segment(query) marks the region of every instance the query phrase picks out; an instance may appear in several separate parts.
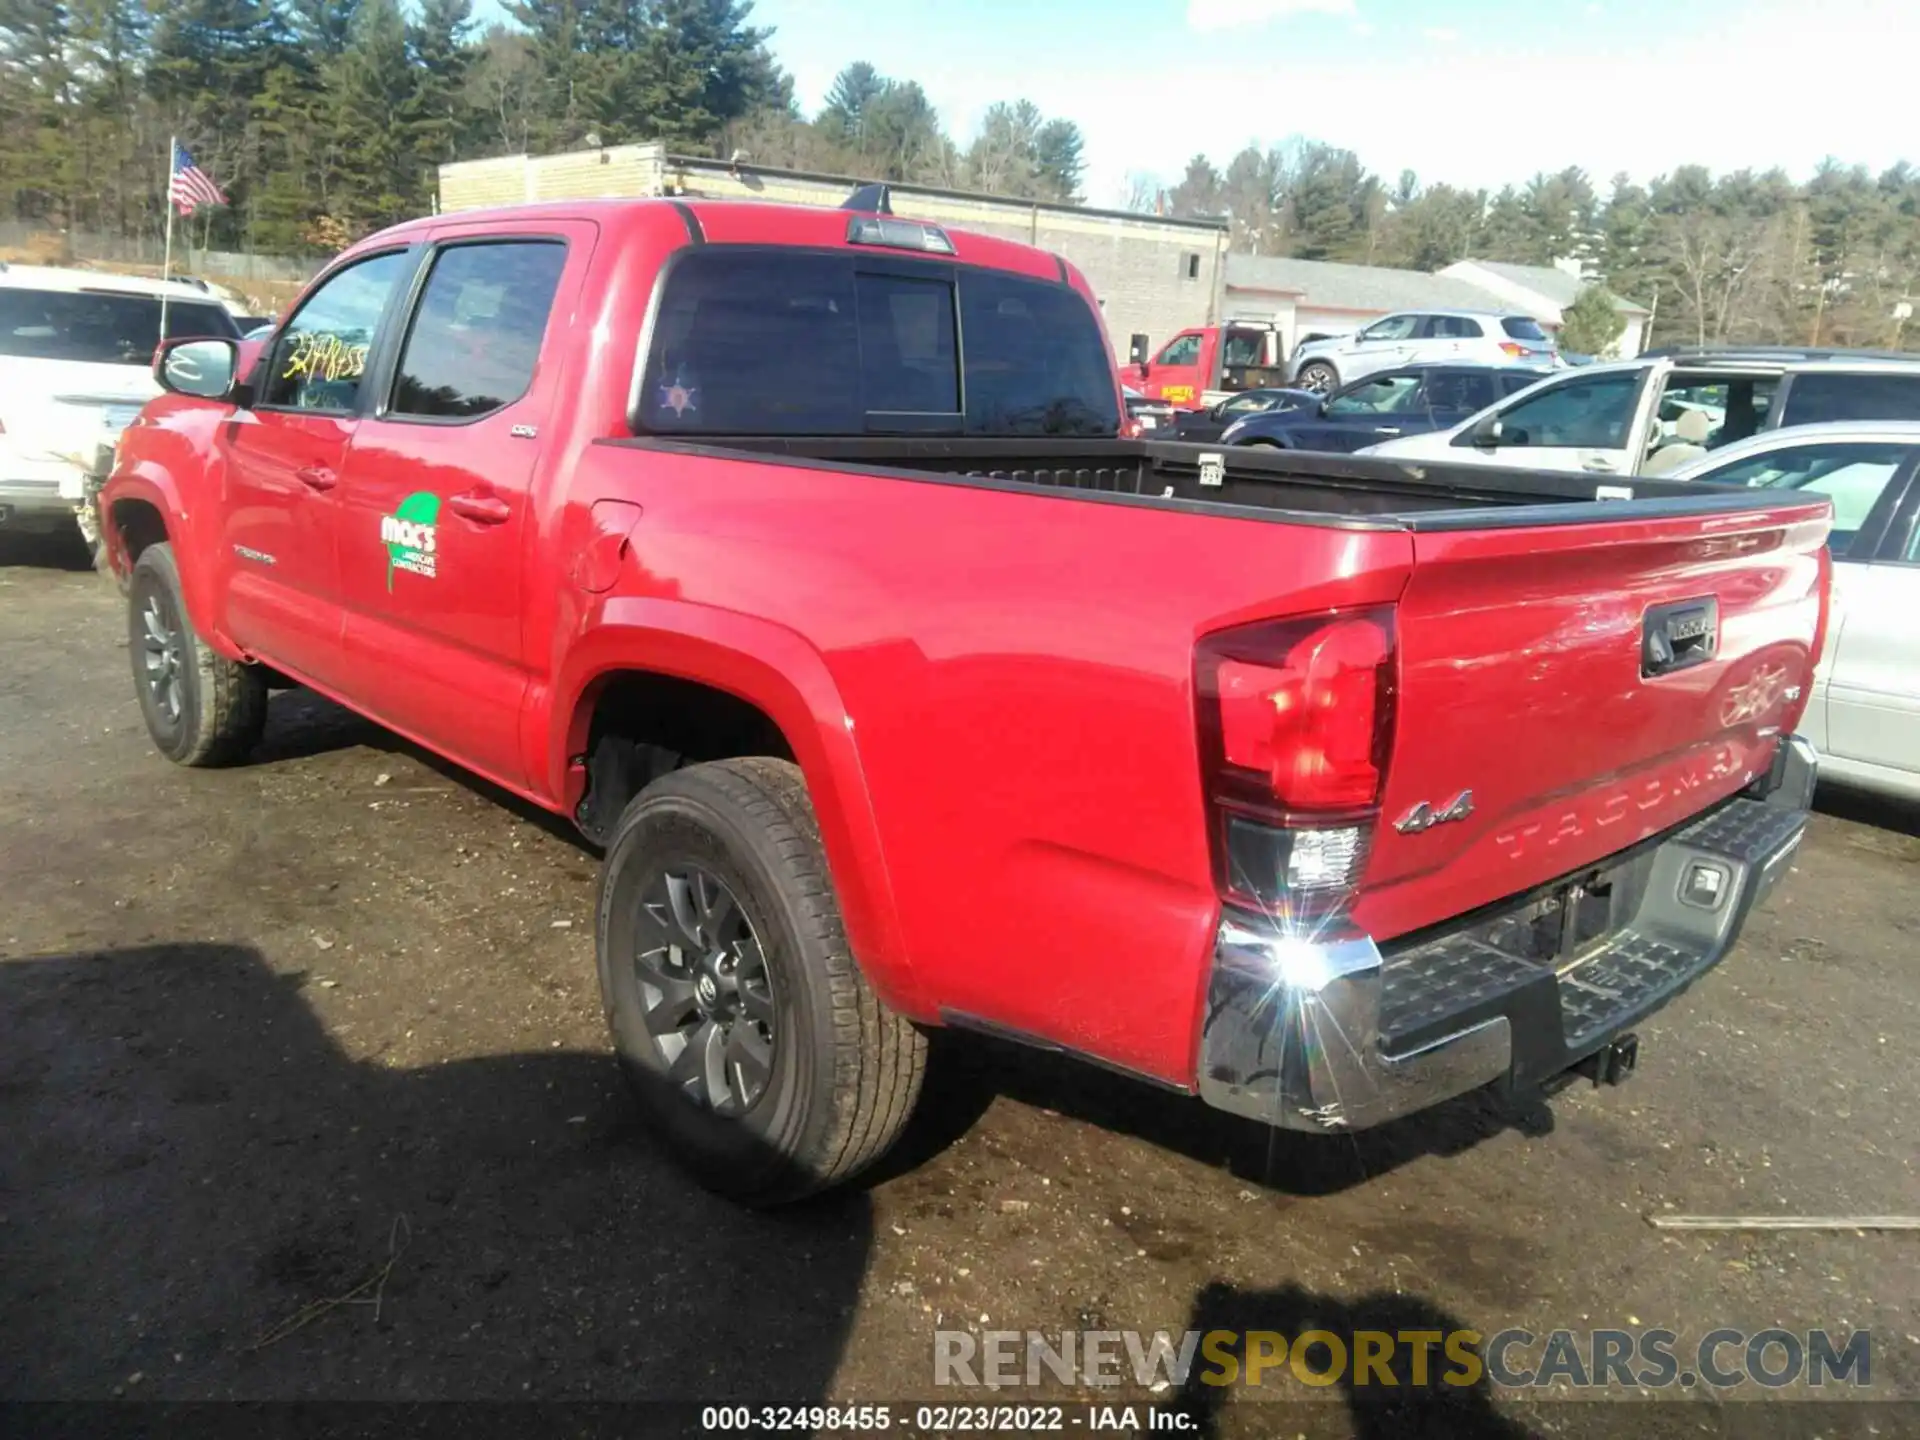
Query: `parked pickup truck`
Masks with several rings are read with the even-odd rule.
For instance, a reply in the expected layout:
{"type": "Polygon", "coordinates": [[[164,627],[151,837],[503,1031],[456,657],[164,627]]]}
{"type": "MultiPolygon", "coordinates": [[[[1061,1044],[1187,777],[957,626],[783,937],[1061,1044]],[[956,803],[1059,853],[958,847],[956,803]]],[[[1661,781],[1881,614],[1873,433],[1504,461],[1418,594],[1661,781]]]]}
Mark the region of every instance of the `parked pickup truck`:
{"type": "Polygon", "coordinates": [[[573,823],[605,856],[597,904],[598,973],[617,1053],[674,1150],[716,1189],[766,1204],[846,1179],[888,1149],[917,1098],[928,1026],[967,1026],[1083,1056],[1274,1125],[1321,1132],[1366,1127],[1478,1087],[1618,1076],[1632,1058],[1631,1027],[1717,963],[1800,839],[1814,757],[1792,741],[1826,623],[1828,501],[1649,480],[1632,501],[1597,502],[1582,476],[1235,451],[1122,439],[1119,385],[1086,279],[1049,253],[890,216],[738,203],[635,201],[540,206],[417,220],[361,241],[322,272],[268,342],[167,342],[155,359],[164,394],[128,430],[104,494],[112,561],[128,583],[133,680],[155,746],[184,766],[239,761],[263,732],[270,678],[305,684],[573,823]]]}

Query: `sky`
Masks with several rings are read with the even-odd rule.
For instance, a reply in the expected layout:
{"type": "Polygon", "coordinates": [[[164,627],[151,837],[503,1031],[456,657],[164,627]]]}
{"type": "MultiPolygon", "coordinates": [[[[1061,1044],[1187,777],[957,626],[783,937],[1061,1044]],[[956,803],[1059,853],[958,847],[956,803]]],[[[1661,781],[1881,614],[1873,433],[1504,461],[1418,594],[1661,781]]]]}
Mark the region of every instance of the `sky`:
{"type": "Polygon", "coordinates": [[[772,46],[811,115],[844,64],[864,58],[886,75],[920,82],[962,144],[993,101],[1025,98],[1081,127],[1089,204],[1120,205],[1136,172],[1175,182],[1195,152],[1223,163],[1250,141],[1265,146],[1300,134],[1355,151],[1365,166],[1391,179],[1409,167],[1423,180],[1495,188],[1574,163],[1604,184],[1617,171],[1644,181],[1683,162],[1720,171],[1778,166],[1803,179],[1827,154],[1880,169],[1907,155],[1920,164],[1920,2],[1905,0],[1287,0],[756,0],[752,23],[774,27],[772,46]]]}

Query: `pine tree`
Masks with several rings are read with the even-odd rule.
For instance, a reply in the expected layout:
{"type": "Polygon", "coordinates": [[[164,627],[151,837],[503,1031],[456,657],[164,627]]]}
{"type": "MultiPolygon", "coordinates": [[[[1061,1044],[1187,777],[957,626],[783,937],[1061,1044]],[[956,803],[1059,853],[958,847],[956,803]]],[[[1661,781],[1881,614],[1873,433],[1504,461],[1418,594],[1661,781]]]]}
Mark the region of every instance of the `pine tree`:
{"type": "Polygon", "coordinates": [[[416,77],[409,64],[406,25],[396,0],[364,0],[356,14],[350,42],[328,73],[336,136],[340,136],[329,210],[346,223],[351,234],[361,235],[424,210],[423,171],[408,123],[416,77]]]}
{"type": "Polygon", "coordinates": [[[412,148],[419,161],[428,167],[456,159],[470,147],[477,121],[468,94],[468,73],[473,53],[467,37],[471,26],[471,0],[420,0],[417,18],[407,27],[407,40],[415,77],[406,118],[412,148]]]}
{"type": "Polygon", "coordinates": [[[1076,204],[1081,198],[1081,181],[1085,173],[1084,143],[1077,125],[1067,119],[1055,119],[1043,124],[1035,140],[1035,156],[1038,178],[1048,193],[1046,198],[1076,204]]]}
{"type": "Polygon", "coordinates": [[[1580,291],[1574,302],[1563,311],[1558,343],[1562,350],[1576,354],[1596,356],[1605,354],[1619,339],[1624,326],[1610,293],[1601,285],[1588,285],[1580,291]]]}

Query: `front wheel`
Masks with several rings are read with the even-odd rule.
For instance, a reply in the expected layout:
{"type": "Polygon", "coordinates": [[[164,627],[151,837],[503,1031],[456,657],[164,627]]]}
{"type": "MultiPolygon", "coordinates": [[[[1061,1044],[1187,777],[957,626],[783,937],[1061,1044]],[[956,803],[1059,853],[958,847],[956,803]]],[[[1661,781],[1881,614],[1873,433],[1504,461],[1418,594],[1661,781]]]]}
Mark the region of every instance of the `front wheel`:
{"type": "Polygon", "coordinates": [[[1337,371],[1328,363],[1315,360],[1302,367],[1296,379],[1298,387],[1320,395],[1330,394],[1338,385],[1337,371]]]}
{"type": "Polygon", "coordinates": [[[266,720],[267,686],[257,667],[228,659],[209,648],[191,627],[182,595],[179,574],[169,543],[148,545],[135,564],[128,587],[130,656],[138,698],[153,744],[169,759],[186,766],[209,767],[243,760],[262,736],[266,720]]]}
{"type": "Polygon", "coordinates": [[[797,766],[767,757],[750,757],[689,766],[654,781],[627,807],[608,849],[600,884],[596,940],[602,996],[615,1048],[651,1122],[704,1185],[751,1205],[781,1204],[850,1178],[882,1156],[903,1127],[921,1088],[926,1039],[910,1022],[888,1010],[870,990],[850,954],[829,878],[814,813],[797,766]]]}

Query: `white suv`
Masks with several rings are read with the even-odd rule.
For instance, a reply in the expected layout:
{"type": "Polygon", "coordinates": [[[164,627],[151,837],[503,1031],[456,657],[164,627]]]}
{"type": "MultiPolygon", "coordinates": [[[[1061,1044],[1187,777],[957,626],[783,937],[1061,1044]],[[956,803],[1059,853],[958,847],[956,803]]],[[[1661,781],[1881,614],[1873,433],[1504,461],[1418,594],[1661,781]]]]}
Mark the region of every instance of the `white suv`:
{"type": "Polygon", "coordinates": [[[1358,378],[1410,364],[1435,362],[1552,367],[1557,361],[1557,345],[1532,317],[1523,314],[1464,310],[1407,311],[1384,317],[1354,333],[1303,342],[1290,358],[1289,379],[1297,387],[1326,395],[1358,378]]]}
{"type": "Polygon", "coordinates": [[[1454,428],[1375,444],[1361,453],[1399,460],[1514,466],[1615,476],[1667,475],[1721,447],[1771,429],[1829,421],[1920,419],[1920,356],[1837,350],[1707,348],[1654,352],[1634,360],[1588,366],[1555,375],[1476,414],[1454,428]]]}
{"type": "Polygon", "coordinates": [[[86,477],[98,469],[99,454],[160,390],[150,374],[151,357],[160,339],[163,297],[168,336],[239,336],[229,311],[194,285],[82,270],[0,264],[0,529],[52,531],[72,524],[86,497],[86,477]]]}

